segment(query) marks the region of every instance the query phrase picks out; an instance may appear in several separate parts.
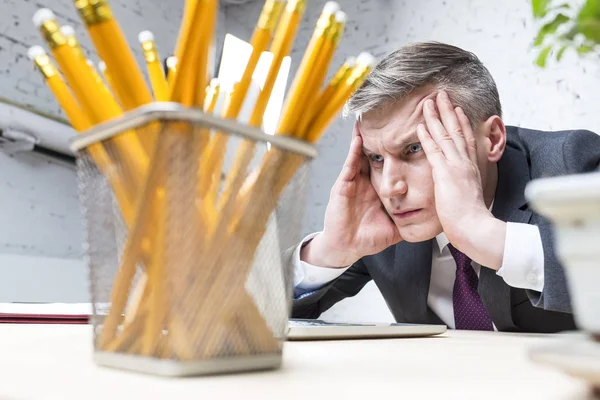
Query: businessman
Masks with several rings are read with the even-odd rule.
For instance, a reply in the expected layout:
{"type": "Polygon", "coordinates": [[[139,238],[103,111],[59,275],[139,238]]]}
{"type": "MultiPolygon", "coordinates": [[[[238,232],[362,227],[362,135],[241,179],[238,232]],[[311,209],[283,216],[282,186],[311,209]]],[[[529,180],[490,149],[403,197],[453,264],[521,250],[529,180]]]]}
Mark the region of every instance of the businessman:
{"type": "Polygon", "coordinates": [[[357,116],[348,157],[330,195],[322,232],[311,235],[288,254],[294,264],[294,317],[315,318],[341,299],[357,294],[372,278],[380,290],[396,321],[412,323],[442,323],[456,329],[545,332],[575,329],[564,272],[553,251],[553,230],[549,222],[531,211],[524,197],[524,188],[529,181],[539,177],[588,172],[596,169],[600,161],[600,136],[584,130],[545,132],[505,126],[497,88],[489,72],[474,54],[453,46],[432,42],[409,44],[383,59],[349,101],[348,110],[357,116]]]}

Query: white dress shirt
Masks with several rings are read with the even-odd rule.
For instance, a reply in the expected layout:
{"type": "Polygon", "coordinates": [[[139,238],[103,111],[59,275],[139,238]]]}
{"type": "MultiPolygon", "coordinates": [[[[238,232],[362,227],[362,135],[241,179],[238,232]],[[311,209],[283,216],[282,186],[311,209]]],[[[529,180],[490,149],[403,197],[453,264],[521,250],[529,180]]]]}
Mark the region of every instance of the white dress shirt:
{"type": "MultiPolygon", "coordinates": [[[[507,226],[502,266],[497,272],[509,286],[542,292],[544,283],[544,256],[539,229],[534,225],[508,222],[507,226]]],[[[436,238],[432,255],[432,263],[430,284],[427,302],[429,306],[451,330],[455,327],[452,294],[456,272],[456,264],[448,247],[449,242],[445,234],[441,233],[436,238]]],[[[297,297],[320,288],[343,274],[350,267],[342,268],[327,268],[315,266],[300,260],[300,249],[319,233],[315,233],[306,237],[297,247],[294,254],[294,293],[297,297]]],[[[481,266],[473,261],[472,266],[479,277],[481,266]]]]}

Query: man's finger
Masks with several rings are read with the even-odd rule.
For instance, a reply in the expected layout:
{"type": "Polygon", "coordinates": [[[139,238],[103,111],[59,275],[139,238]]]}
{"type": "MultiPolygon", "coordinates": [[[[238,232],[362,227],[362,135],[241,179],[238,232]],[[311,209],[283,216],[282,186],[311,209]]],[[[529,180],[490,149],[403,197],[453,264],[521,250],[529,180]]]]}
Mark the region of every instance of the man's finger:
{"type": "Polygon", "coordinates": [[[438,145],[433,139],[430,133],[427,129],[423,124],[419,124],[417,128],[417,133],[422,147],[426,155],[428,161],[432,167],[441,167],[445,161],[445,157],[441,149],[438,145]]]}
{"type": "Polygon", "coordinates": [[[449,159],[456,159],[460,157],[460,154],[451,136],[445,129],[440,119],[433,100],[429,99],[424,102],[423,113],[428,131],[431,137],[442,151],[444,156],[449,159]]]}
{"type": "Polygon", "coordinates": [[[456,107],[455,111],[460,124],[461,124],[461,128],[464,134],[464,138],[467,149],[467,153],[471,161],[477,166],[477,142],[470,122],[468,118],[464,112],[461,107],[456,107]]]}
{"type": "Polygon", "coordinates": [[[340,174],[339,179],[343,181],[349,181],[353,180],[360,171],[360,163],[362,155],[362,138],[359,136],[355,136],[352,140],[350,147],[349,153],[340,174]]]}
{"type": "Polygon", "coordinates": [[[452,138],[459,153],[465,157],[468,157],[468,150],[462,127],[454,108],[454,107],[446,91],[442,90],[438,93],[436,101],[442,123],[446,131],[452,138]]]}

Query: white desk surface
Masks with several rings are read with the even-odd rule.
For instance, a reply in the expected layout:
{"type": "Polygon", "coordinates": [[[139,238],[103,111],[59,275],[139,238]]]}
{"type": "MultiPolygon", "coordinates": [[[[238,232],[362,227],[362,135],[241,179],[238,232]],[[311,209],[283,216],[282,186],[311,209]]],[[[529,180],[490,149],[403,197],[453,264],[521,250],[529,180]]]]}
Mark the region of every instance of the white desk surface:
{"type": "Polygon", "coordinates": [[[438,337],[413,339],[305,342],[286,343],[284,350],[284,367],[276,371],[209,377],[173,379],[120,371],[96,366],[91,360],[91,327],[58,325],[0,325],[0,400],[56,399],[100,399],[104,400],[127,399],[296,399],[358,399],[374,400],[373,394],[381,398],[414,399],[440,398],[483,399],[591,399],[586,384],[561,372],[529,361],[527,353],[529,347],[558,340],[554,336],[452,331],[438,337]]]}

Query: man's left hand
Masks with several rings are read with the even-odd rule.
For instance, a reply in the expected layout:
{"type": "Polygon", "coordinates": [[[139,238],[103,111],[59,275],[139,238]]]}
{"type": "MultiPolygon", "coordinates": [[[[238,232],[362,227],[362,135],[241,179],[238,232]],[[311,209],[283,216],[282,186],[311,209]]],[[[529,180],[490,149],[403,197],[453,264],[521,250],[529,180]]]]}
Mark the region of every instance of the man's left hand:
{"type": "Polygon", "coordinates": [[[440,90],[435,101],[430,99],[426,100],[423,109],[426,125],[420,124],[417,129],[419,138],[432,169],[436,210],[442,227],[450,242],[473,260],[483,265],[496,270],[502,265],[502,260],[506,230],[506,224],[494,217],[485,204],[480,173],[477,161],[477,142],[469,120],[461,108],[453,106],[446,92],[440,90]]]}

